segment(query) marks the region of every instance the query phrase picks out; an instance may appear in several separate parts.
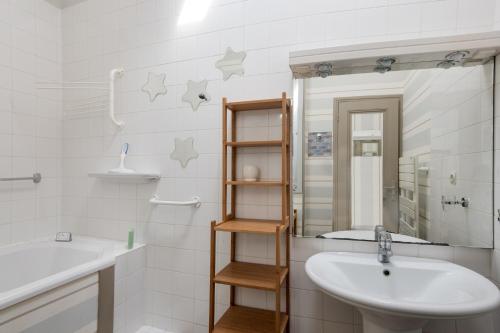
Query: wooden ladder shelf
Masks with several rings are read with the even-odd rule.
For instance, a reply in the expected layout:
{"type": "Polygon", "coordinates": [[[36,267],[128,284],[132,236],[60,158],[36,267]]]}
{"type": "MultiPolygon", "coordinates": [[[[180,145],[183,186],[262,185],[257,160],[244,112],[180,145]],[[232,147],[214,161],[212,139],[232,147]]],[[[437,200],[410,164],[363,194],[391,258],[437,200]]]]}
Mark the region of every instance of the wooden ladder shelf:
{"type": "Polygon", "coordinates": [[[281,99],[259,100],[229,103],[223,97],[222,180],[222,222],[212,221],[211,225],[209,333],[276,333],[289,332],[290,304],[290,273],[290,189],[289,185],[290,173],[290,128],[291,122],[290,101],[283,92],[281,99]],[[240,186],[281,187],[281,220],[272,220],[238,218],[236,212],[236,191],[240,186]],[[281,147],[281,179],[275,180],[247,181],[236,178],[238,148],[246,147],[281,147]],[[236,117],[239,112],[246,111],[268,110],[277,108],[281,113],[281,140],[245,141],[238,141],[236,134],[236,117]],[[275,265],[268,265],[236,261],[236,247],[237,233],[247,233],[271,235],[275,236],[275,265]],[[237,305],[235,301],[236,287],[242,287],[275,292],[275,310],[273,311],[237,305]],[[216,273],[216,232],[229,232],[231,236],[231,248],[230,263],[220,271],[216,273]],[[215,284],[230,285],[230,307],[216,323],[215,318],[215,284]],[[285,312],[281,312],[281,299],[282,287],[285,292],[285,312]],[[281,241],[285,242],[285,256],[282,264],[281,241]],[[230,153],[230,176],[228,179],[228,149],[230,153]],[[228,114],[231,122],[230,138],[228,138],[228,114]],[[230,213],[228,214],[228,199],[230,203],[230,213]],[[228,187],[231,191],[228,198],[228,187]]]}

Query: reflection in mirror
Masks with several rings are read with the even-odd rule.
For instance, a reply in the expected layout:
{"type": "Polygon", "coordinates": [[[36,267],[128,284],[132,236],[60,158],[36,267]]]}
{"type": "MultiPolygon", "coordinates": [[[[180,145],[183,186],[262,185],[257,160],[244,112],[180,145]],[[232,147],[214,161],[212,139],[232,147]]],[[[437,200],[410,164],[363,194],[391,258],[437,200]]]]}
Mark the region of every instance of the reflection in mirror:
{"type": "Polygon", "coordinates": [[[359,239],[374,240],[374,226],[381,225],[392,233],[395,241],[422,243],[435,243],[487,248],[492,246],[493,219],[492,204],[493,140],[493,60],[485,64],[468,67],[437,68],[379,73],[369,73],[309,78],[295,82],[295,101],[302,101],[295,111],[294,169],[301,171],[294,174],[294,206],[297,218],[295,231],[299,235],[313,237],[359,239]]]}
{"type": "MultiPolygon", "coordinates": [[[[364,112],[352,112],[348,121],[350,121],[350,135],[351,153],[350,159],[351,163],[350,168],[350,174],[347,179],[350,179],[350,186],[351,216],[350,229],[358,230],[363,229],[374,230],[375,226],[383,224],[383,216],[382,211],[383,207],[382,200],[383,191],[384,187],[382,183],[383,179],[382,172],[383,162],[382,151],[386,151],[389,149],[383,149],[385,141],[383,135],[383,123],[384,113],[376,110],[364,112]]],[[[339,128],[343,128],[343,124],[339,121],[339,128]]],[[[396,129],[399,123],[395,122],[396,129]]]]}

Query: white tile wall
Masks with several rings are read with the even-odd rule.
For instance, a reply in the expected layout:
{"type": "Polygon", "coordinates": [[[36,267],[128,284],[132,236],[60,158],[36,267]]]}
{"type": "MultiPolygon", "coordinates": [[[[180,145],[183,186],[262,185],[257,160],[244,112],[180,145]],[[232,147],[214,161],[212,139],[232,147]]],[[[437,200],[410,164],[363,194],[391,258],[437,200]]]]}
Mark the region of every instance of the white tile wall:
{"type": "Polygon", "coordinates": [[[0,245],[27,240],[42,236],[53,235],[59,228],[61,193],[61,145],[62,131],[61,96],[59,92],[37,90],[35,82],[45,80],[60,80],[62,71],[60,50],[61,11],[42,0],[17,1],[13,0],[0,0],[0,177],[21,176],[28,176],[38,171],[42,173],[43,181],[36,186],[30,181],[16,183],[8,182],[0,182],[0,245]]]}
{"type": "MultiPolygon", "coordinates": [[[[496,0],[447,0],[409,1],[377,0],[337,1],[261,0],[214,0],[204,21],[187,26],[177,26],[176,21],[182,4],[181,0],[90,0],[62,11],[62,45],[64,78],[68,80],[87,79],[104,80],[110,67],[122,66],[126,69],[125,77],[120,81],[117,104],[118,116],[128,123],[121,133],[112,127],[104,114],[96,112],[78,116],[68,113],[64,119],[63,190],[62,210],[64,226],[76,232],[123,240],[129,227],[135,227],[139,238],[148,244],[148,266],[146,274],[147,322],[154,326],[176,332],[206,332],[208,272],[208,223],[219,216],[220,134],[220,101],[222,96],[237,99],[276,97],[283,91],[291,92],[291,76],[287,64],[287,53],[291,50],[365,42],[493,30],[500,25],[500,11],[496,0]],[[107,169],[115,166],[120,145],[125,141],[131,144],[129,166],[137,169],[162,172],[160,184],[146,185],[124,185],[100,183],[86,177],[87,172],[107,169]],[[245,77],[221,81],[222,75],[213,68],[214,61],[221,57],[227,45],[247,52],[245,77]],[[208,91],[213,99],[194,114],[181,100],[187,79],[199,80],[209,79],[208,91]],[[176,136],[182,137],[193,136],[200,157],[184,169],[168,158],[176,136]],[[140,90],[148,71],[167,72],[168,94],[151,104],[140,90]],[[195,212],[185,208],[149,207],[147,200],[155,191],[165,198],[183,199],[199,193],[204,205],[195,212]]],[[[309,255],[329,248],[374,251],[373,244],[352,242],[293,240],[292,294],[308,307],[294,305],[292,323],[295,332],[360,332],[359,315],[350,307],[327,298],[316,290],[305,277],[301,267],[309,255]]],[[[27,113],[37,105],[48,112],[54,109],[54,100],[42,100],[14,89],[14,84],[23,85],[24,76],[14,80],[11,74],[27,69],[43,73],[58,67],[48,60],[41,60],[23,46],[16,50],[10,41],[14,33],[0,29],[0,44],[10,50],[12,59],[0,51],[0,85],[8,88],[8,106],[27,113]]],[[[490,250],[423,248],[402,245],[397,251],[451,259],[491,276],[490,250]]],[[[1,124],[0,154],[11,156],[0,167],[10,172],[30,161],[29,135],[19,133],[13,136],[10,127],[1,124]]],[[[11,15],[9,0],[0,2],[0,25],[33,33],[37,25],[30,21],[30,1],[21,1],[29,6],[11,15]],[[15,18],[15,27],[8,23],[15,18]]],[[[473,322],[433,322],[426,332],[480,331],[473,322]]],[[[273,302],[269,294],[245,292],[245,301],[264,307],[273,302]]],[[[56,155],[50,144],[58,141],[53,138],[44,138],[35,151],[44,151],[48,168],[56,155]]],[[[250,256],[263,246],[245,243],[242,255],[250,256]]],[[[0,209],[21,214],[21,209],[0,205],[0,209]]],[[[73,93],[64,93],[66,103],[80,96],[73,93]]],[[[225,290],[220,289],[218,302],[226,303],[225,290]]],[[[255,260],[269,260],[270,255],[263,251],[255,260]]],[[[0,118],[13,122],[12,111],[0,118]]],[[[47,23],[39,31],[53,31],[47,23]]],[[[0,106],[5,104],[4,94],[0,91],[0,106]]],[[[33,214],[28,210],[21,215],[30,219],[33,214]]],[[[30,38],[19,32],[19,41],[30,38]]],[[[0,198],[11,201],[11,192],[0,198]]],[[[44,49],[43,54],[55,54],[44,49]]]]}
{"type": "MultiPolygon", "coordinates": [[[[492,277],[500,286],[500,210],[500,180],[499,176],[500,154],[500,141],[496,131],[499,129],[500,111],[498,103],[495,103],[495,138],[494,147],[495,155],[494,162],[495,160],[494,183],[494,216],[493,220],[494,226],[494,249],[492,252],[492,277]]],[[[500,78],[499,74],[500,66],[500,60],[498,57],[495,64],[496,65],[495,82],[495,93],[497,97],[499,92],[499,86],[500,78]]],[[[497,320],[496,324],[498,329],[500,324],[497,320]]]]}
{"type": "Polygon", "coordinates": [[[143,326],[136,332],[139,333],[169,333],[165,331],[154,327],[148,326],[143,326]]]}
{"type": "Polygon", "coordinates": [[[114,332],[121,333],[135,333],[142,327],[145,321],[145,286],[146,264],[146,247],[141,245],[116,257],[115,268],[115,279],[114,322],[114,332]]]}

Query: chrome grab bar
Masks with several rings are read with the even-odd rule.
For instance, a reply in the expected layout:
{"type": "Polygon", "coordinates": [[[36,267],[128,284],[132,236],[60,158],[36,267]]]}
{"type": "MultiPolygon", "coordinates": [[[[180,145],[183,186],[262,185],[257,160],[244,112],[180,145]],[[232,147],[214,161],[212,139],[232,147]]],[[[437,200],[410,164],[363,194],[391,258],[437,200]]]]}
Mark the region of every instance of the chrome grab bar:
{"type": "Polygon", "coordinates": [[[0,181],[18,181],[27,180],[31,180],[35,183],[40,183],[42,178],[42,175],[39,173],[34,173],[33,176],[29,177],[16,177],[0,178],[0,181]]]}
{"type": "Polygon", "coordinates": [[[193,206],[198,209],[201,205],[201,201],[200,197],[197,196],[193,197],[191,201],[165,201],[159,200],[158,196],[154,195],[149,201],[151,204],[158,205],[162,205],[183,206],[193,206]]]}

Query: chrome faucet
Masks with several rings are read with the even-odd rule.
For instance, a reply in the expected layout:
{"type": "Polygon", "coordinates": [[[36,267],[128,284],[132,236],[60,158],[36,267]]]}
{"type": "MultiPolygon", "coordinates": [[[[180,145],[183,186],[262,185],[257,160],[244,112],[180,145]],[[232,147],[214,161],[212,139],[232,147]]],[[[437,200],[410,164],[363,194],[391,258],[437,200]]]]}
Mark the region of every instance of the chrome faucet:
{"type": "Polygon", "coordinates": [[[383,225],[376,225],[374,231],[375,235],[374,236],[375,241],[378,241],[380,232],[385,231],[385,229],[383,225]]]}
{"type": "Polygon", "coordinates": [[[378,240],[378,261],[382,263],[388,263],[390,262],[390,258],[393,254],[392,251],[392,238],[390,233],[384,230],[381,231],[380,232],[379,230],[377,242],[378,240]]]}

